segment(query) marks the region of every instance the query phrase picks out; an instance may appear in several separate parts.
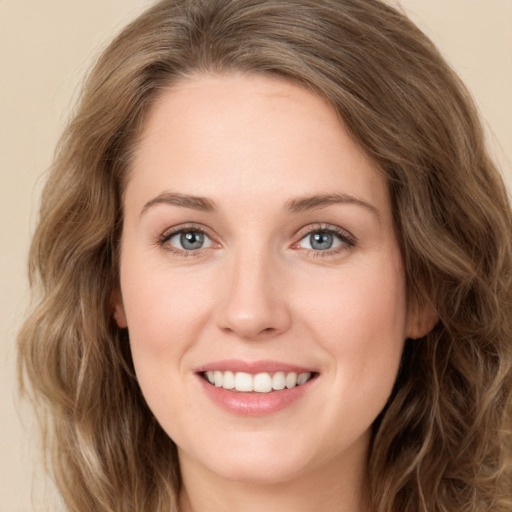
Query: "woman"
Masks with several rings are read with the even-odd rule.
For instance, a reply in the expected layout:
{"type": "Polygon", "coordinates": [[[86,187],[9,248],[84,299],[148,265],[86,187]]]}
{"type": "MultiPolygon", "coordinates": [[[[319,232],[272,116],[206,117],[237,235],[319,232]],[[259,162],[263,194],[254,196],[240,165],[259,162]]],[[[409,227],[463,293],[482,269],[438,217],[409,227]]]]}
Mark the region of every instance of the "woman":
{"type": "Polygon", "coordinates": [[[89,78],[77,113],[64,134],[43,197],[40,222],[31,251],[31,276],[41,290],[40,302],[20,335],[20,365],[46,415],[44,425],[54,473],[68,511],[173,510],[339,510],[362,511],[511,510],[510,460],[511,330],[511,213],[504,186],[484,147],[481,127],[468,94],[427,38],[401,14],[376,0],[272,1],[268,0],[161,1],[135,21],[106,49],[89,78]]]}

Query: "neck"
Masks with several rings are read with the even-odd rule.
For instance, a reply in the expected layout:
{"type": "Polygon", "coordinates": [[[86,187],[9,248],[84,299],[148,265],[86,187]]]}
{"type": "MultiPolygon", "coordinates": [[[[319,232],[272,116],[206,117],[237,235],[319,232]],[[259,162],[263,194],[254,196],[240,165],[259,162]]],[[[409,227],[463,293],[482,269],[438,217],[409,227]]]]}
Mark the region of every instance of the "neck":
{"type": "Polygon", "coordinates": [[[335,468],[330,464],[309,471],[282,482],[254,482],[229,480],[213,473],[182,452],[179,458],[182,470],[182,490],[180,494],[180,512],[230,512],[234,510],[238,512],[260,512],[264,510],[307,512],[318,510],[325,512],[367,512],[369,508],[363,495],[364,469],[361,464],[349,464],[342,468],[337,463],[335,468]]]}

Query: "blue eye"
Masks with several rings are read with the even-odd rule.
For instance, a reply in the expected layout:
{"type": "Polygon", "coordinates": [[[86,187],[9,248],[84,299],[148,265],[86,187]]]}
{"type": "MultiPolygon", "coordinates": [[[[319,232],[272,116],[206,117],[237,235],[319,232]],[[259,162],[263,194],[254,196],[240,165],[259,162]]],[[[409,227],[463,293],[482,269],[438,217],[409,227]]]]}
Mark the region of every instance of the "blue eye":
{"type": "Polygon", "coordinates": [[[163,243],[181,251],[195,251],[212,246],[212,240],[202,231],[195,229],[186,229],[175,232],[169,236],[165,237],[163,243]]]}
{"type": "Polygon", "coordinates": [[[179,240],[182,247],[187,250],[195,250],[199,249],[203,246],[204,242],[204,234],[199,232],[182,232],[179,236],[179,240]]]}
{"type": "Polygon", "coordinates": [[[316,229],[318,230],[312,231],[302,238],[295,246],[299,248],[321,252],[335,251],[343,248],[344,247],[350,247],[354,246],[354,240],[347,234],[343,233],[339,233],[333,230],[325,229],[316,229]]]}
{"type": "Polygon", "coordinates": [[[318,232],[309,235],[309,243],[312,249],[317,250],[327,250],[332,248],[335,242],[335,238],[333,234],[325,232],[318,232]]]}

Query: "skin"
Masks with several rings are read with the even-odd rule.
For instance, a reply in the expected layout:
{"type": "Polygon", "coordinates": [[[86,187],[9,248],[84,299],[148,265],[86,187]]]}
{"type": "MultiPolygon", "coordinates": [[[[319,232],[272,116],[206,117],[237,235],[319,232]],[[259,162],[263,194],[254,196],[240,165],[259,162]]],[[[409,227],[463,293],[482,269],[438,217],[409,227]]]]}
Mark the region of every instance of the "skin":
{"type": "Polygon", "coordinates": [[[120,289],[115,302],[115,316],[120,328],[128,327],[136,372],[143,394],[160,424],[177,445],[183,480],[180,508],[185,511],[320,510],[365,511],[364,474],[372,423],[385,405],[395,380],[405,339],[424,335],[433,321],[426,311],[407,312],[404,271],[394,228],[387,184],[348,134],[334,112],[322,99],[295,85],[272,78],[249,75],[198,75],[184,80],[163,93],[150,112],[143,127],[125,193],[120,263],[120,289]],[[203,364],[228,358],[250,361],[273,360],[312,369],[318,374],[301,397],[280,411],[248,417],[225,410],[207,396],[195,370],[203,364]],[[206,244],[199,250],[187,251],[170,229],[204,230],[206,244]],[[337,229],[333,250],[312,250],[309,233],[337,229]],[[195,203],[182,201],[183,195],[206,198],[213,211],[195,203]],[[336,200],[316,204],[298,199],[336,194],[336,200]]]}

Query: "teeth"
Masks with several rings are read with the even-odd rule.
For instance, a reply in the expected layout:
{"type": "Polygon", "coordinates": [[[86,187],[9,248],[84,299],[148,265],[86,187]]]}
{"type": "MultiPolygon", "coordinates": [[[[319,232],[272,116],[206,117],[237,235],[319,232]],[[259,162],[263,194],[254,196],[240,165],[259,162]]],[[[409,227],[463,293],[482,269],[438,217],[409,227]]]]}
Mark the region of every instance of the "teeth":
{"type": "Polygon", "coordinates": [[[302,385],[306,383],[310,377],[310,374],[306,373],[302,373],[298,375],[297,380],[297,384],[298,386],[302,385]]]}
{"type": "Polygon", "coordinates": [[[229,390],[235,390],[241,392],[249,392],[268,393],[272,391],[277,391],[302,385],[311,379],[313,373],[309,372],[305,372],[298,374],[295,372],[277,372],[272,375],[268,373],[259,373],[254,375],[244,372],[238,372],[234,373],[230,371],[222,372],[217,370],[215,371],[208,371],[204,373],[209,383],[217,387],[222,387],[229,390]]]}
{"type": "Polygon", "coordinates": [[[292,388],[296,386],[297,384],[297,373],[293,372],[287,374],[285,380],[285,384],[287,388],[292,388]]]}
{"type": "Polygon", "coordinates": [[[231,371],[224,372],[223,379],[222,387],[226,389],[234,389],[235,387],[235,376],[231,371]]]}
{"type": "Polygon", "coordinates": [[[236,391],[249,392],[253,390],[253,379],[251,375],[247,373],[241,372],[237,372],[235,375],[235,387],[236,391]]]}
{"type": "Polygon", "coordinates": [[[267,393],[272,391],[272,377],[267,373],[259,373],[254,376],[253,381],[253,387],[254,391],[261,393],[267,393]]]}
{"type": "Polygon", "coordinates": [[[272,383],[271,385],[273,390],[281,390],[285,388],[286,384],[286,378],[284,372],[277,372],[272,378],[272,383]]]}

